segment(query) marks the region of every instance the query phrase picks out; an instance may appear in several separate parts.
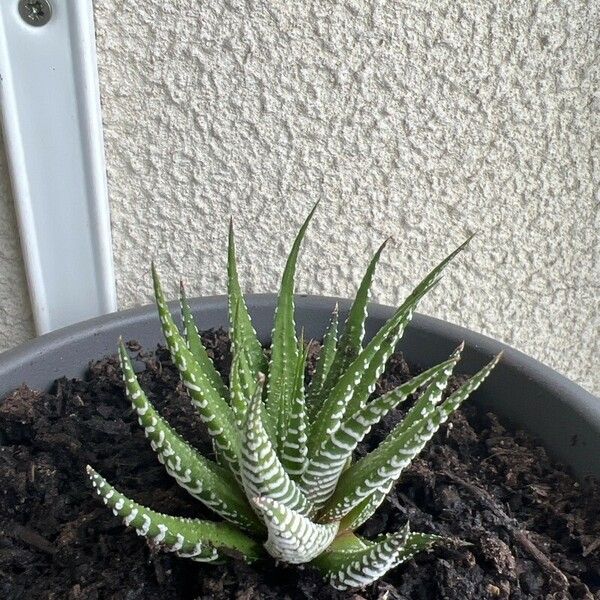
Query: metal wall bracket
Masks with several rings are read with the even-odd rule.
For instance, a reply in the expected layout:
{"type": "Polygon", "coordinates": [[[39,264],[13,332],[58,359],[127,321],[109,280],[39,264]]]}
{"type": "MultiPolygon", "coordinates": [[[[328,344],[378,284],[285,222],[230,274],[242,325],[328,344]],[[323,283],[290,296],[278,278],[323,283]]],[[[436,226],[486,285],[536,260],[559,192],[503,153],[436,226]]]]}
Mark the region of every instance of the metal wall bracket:
{"type": "Polygon", "coordinates": [[[116,300],[97,70],[92,0],[0,0],[0,96],[3,130],[30,296],[37,332],[41,334],[82,320],[116,310],[116,300]],[[52,9],[50,15],[44,13],[34,24],[26,19],[31,7],[35,11],[48,6],[52,9]]]}

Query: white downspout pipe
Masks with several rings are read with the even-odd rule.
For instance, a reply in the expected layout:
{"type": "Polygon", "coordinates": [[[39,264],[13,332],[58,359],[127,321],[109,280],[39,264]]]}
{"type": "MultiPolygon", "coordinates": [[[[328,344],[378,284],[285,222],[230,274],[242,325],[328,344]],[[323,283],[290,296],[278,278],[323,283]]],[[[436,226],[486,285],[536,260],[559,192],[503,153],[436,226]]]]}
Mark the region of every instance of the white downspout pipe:
{"type": "Polygon", "coordinates": [[[96,58],[92,0],[0,0],[0,97],[3,130],[20,236],[36,330],[40,334],[86,319],[116,310],[116,299],[96,58]],[[28,22],[23,15],[33,5],[34,10],[51,6],[50,20],[43,25],[28,22]]]}

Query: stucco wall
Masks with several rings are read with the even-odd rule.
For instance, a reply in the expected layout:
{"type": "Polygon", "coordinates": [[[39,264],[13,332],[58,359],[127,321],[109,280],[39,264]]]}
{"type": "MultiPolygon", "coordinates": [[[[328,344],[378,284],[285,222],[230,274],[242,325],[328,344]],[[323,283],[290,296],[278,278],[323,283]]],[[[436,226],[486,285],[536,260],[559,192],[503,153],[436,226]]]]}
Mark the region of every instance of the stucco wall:
{"type": "Polygon", "coordinates": [[[3,148],[3,141],[0,133],[0,351],[19,344],[30,338],[35,334],[22,261],[19,241],[7,167],[7,160],[3,148]]]}
{"type": "Polygon", "coordinates": [[[150,301],[148,262],[153,255],[172,288],[183,273],[193,294],[220,294],[225,288],[225,245],[228,216],[235,215],[242,271],[248,291],[275,290],[292,235],[315,200],[323,199],[303,252],[297,289],[306,292],[352,296],[368,258],[387,235],[394,237],[377,274],[374,300],[397,304],[428,269],[475,230],[479,235],[420,310],[502,339],[551,365],[594,392],[600,393],[600,281],[599,110],[597,92],[600,84],[597,33],[600,5],[598,1],[540,2],[305,2],[179,1],[145,0],[144,7],[119,0],[96,2],[98,50],[119,299],[123,308],[150,301]]]}

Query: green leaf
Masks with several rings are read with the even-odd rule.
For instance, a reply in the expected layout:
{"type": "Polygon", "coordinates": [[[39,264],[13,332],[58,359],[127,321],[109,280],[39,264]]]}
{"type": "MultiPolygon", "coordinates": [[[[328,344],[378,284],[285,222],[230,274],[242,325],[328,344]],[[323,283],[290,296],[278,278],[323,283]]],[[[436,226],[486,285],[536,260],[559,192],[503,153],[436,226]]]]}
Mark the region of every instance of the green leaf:
{"type": "Polygon", "coordinates": [[[233,355],[230,374],[230,388],[231,406],[234,412],[237,429],[241,429],[246,417],[248,404],[248,400],[254,394],[255,382],[250,381],[247,370],[248,368],[244,352],[238,352],[233,355]]]}
{"type": "Polygon", "coordinates": [[[113,510],[114,515],[122,517],[126,526],[135,528],[138,535],[144,536],[152,545],[157,545],[180,556],[203,562],[214,562],[224,555],[243,557],[249,561],[264,557],[264,552],[259,543],[229,524],[222,522],[218,523],[204,520],[175,517],[156,512],[129,499],[118,491],[88,465],[87,472],[93,486],[106,505],[113,510]]]}
{"type": "Polygon", "coordinates": [[[370,262],[364,275],[346,321],[343,333],[340,339],[337,352],[330,368],[324,388],[325,393],[332,389],[342,374],[356,358],[362,349],[370,290],[374,274],[381,255],[389,240],[389,237],[381,245],[370,262]]]}
{"type": "Polygon", "coordinates": [[[243,350],[247,356],[252,379],[256,380],[259,372],[266,373],[267,369],[267,361],[261,344],[256,335],[240,286],[238,277],[233,220],[230,220],[228,251],[228,299],[230,327],[230,336],[232,343],[232,354],[243,350]]]}
{"type": "Polygon", "coordinates": [[[309,345],[304,346],[303,337],[299,343],[298,359],[293,388],[293,398],[287,434],[282,447],[281,458],[282,465],[290,476],[295,477],[302,475],[306,466],[307,449],[305,393],[304,387],[305,367],[309,349],[309,345]]]}
{"type": "Polygon", "coordinates": [[[238,441],[234,415],[232,409],[212,385],[210,378],[196,361],[185,342],[173,320],[165,299],[156,268],[152,265],[155,296],[163,332],[173,361],[177,366],[183,382],[189,393],[193,404],[197,409],[210,435],[214,440],[220,456],[224,457],[234,473],[238,471],[237,459],[238,441]]]}
{"type": "Polygon", "coordinates": [[[425,393],[417,402],[423,412],[422,417],[416,418],[407,428],[402,421],[381,445],[342,474],[335,492],[320,516],[321,521],[337,521],[346,515],[365,498],[384,485],[390,480],[397,480],[403,470],[423,448],[439,428],[470,394],[484,381],[498,361],[499,355],[475,375],[464,385],[439,406],[435,406],[441,396],[441,392],[445,387],[444,380],[434,380],[425,393]],[[430,409],[433,402],[434,408],[430,409]]]}
{"type": "MultiPolygon", "coordinates": [[[[406,431],[415,424],[415,419],[422,424],[426,423],[428,418],[435,410],[437,405],[441,401],[443,392],[446,387],[453,370],[460,357],[461,346],[446,363],[444,368],[438,371],[425,391],[406,416],[377,448],[343,473],[336,490],[325,511],[328,516],[323,518],[335,520],[341,510],[344,515],[367,496],[385,484],[387,477],[380,479],[382,471],[372,465],[383,460],[386,448],[401,431],[406,431]],[[342,502],[343,508],[339,507],[331,514],[327,513],[333,503],[346,493],[346,499],[342,502]],[[368,492],[357,485],[365,480],[369,482],[368,492]],[[350,472],[355,479],[356,485],[348,479],[350,472]],[[376,470],[375,476],[370,474],[376,470]],[[378,485],[373,483],[379,481],[378,485]]],[[[405,464],[410,462],[415,455],[405,464]]]]}
{"type": "Polygon", "coordinates": [[[391,569],[408,560],[415,554],[430,547],[435,542],[441,539],[437,536],[420,533],[411,533],[407,524],[402,530],[396,533],[387,535],[375,542],[364,541],[365,548],[334,550],[326,552],[313,561],[314,565],[318,567],[328,578],[331,585],[338,590],[345,590],[369,585],[380,578],[391,569]]]}
{"type": "Polygon", "coordinates": [[[345,418],[340,428],[333,432],[321,445],[314,457],[310,460],[306,469],[302,476],[301,486],[305,495],[317,510],[322,507],[332,494],[348,460],[358,445],[370,430],[372,426],[379,422],[386,414],[419,388],[446,371],[454,364],[452,358],[420,374],[403,384],[370,402],[350,416],[345,418]]]}
{"type": "Polygon", "coordinates": [[[258,532],[263,530],[262,524],[257,518],[252,508],[238,486],[230,471],[205,458],[179,435],[156,410],[140,386],[123,343],[119,343],[119,356],[125,384],[126,394],[138,416],[138,420],[158,457],[168,473],[187,491],[194,497],[223,517],[241,527],[258,532]]]}
{"type": "Polygon", "coordinates": [[[466,245],[471,240],[469,238],[426,276],[408,298],[376,334],[340,378],[325,401],[315,420],[314,424],[310,431],[308,443],[309,458],[313,458],[324,440],[339,427],[345,414],[352,414],[362,406],[374,390],[377,381],[381,375],[389,358],[393,352],[420,299],[439,281],[443,270],[448,264],[466,245]]]}
{"type": "Polygon", "coordinates": [[[267,386],[267,410],[274,420],[276,427],[276,449],[280,450],[284,444],[291,414],[291,406],[293,402],[295,372],[298,359],[298,353],[294,317],[294,280],[297,260],[301,244],[309,224],[319,203],[316,203],[302,226],[294,242],[285,267],[278,298],[272,335],[271,356],[269,367],[269,376],[267,386]]]}
{"type": "Polygon", "coordinates": [[[254,502],[261,512],[267,526],[269,534],[265,547],[269,553],[276,558],[292,564],[299,564],[309,562],[324,551],[332,542],[338,532],[338,524],[334,523],[323,525],[314,523],[299,513],[290,509],[284,504],[267,497],[256,497],[254,502]]]}
{"type": "Polygon", "coordinates": [[[318,411],[321,407],[326,394],[324,387],[330,368],[336,354],[337,340],[338,316],[338,306],[336,302],[330,323],[323,339],[323,343],[318,356],[315,369],[308,388],[306,406],[309,422],[311,422],[318,411]]]}
{"type": "Polygon", "coordinates": [[[340,528],[341,531],[353,531],[357,529],[373,515],[388,495],[396,481],[390,478],[387,482],[375,490],[372,494],[368,496],[358,504],[346,515],[341,519],[340,528]]]}
{"type": "Polygon", "coordinates": [[[222,379],[215,367],[203,344],[186,296],[185,288],[182,280],[180,283],[180,300],[181,312],[185,338],[187,342],[187,346],[200,368],[206,375],[212,386],[220,395],[225,400],[229,400],[229,392],[222,379]]]}
{"type": "Polygon", "coordinates": [[[383,443],[391,443],[393,439],[409,429],[416,423],[425,423],[427,419],[435,410],[441,400],[453,371],[460,359],[461,354],[464,348],[464,342],[462,342],[453,353],[450,358],[445,364],[445,368],[437,372],[431,385],[427,391],[420,397],[410,409],[401,422],[396,426],[383,443]]]}
{"type": "Polygon", "coordinates": [[[283,467],[276,454],[262,421],[263,404],[262,399],[262,392],[265,376],[261,376],[253,397],[248,407],[245,424],[242,429],[241,456],[240,462],[242,479],[246,495],[251,499],[258,497],[268,497],[281,502],[289,508],[302,514],[308,514],[311,507],[297,485],[290,477],[283,467]]]}

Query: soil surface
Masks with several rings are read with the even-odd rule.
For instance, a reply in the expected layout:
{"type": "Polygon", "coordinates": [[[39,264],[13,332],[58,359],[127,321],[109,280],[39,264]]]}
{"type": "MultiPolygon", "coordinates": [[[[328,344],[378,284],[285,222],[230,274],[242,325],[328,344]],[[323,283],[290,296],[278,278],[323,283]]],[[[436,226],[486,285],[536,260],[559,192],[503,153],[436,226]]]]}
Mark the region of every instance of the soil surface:
{"type": "MultiPolygon", "coordinates": [[[[454,540],[416,557],[368,588],[354,592],[336,592],[314,571],[267,562],[251,565],[235,562],[224,565],[205,565],[154,552],[133,532],[129,531],[92,494],[83,469],[88,462],[124,492],[159,511],[186,516],[210,517],[209,513],[166,475],[140,429],[124,396],[117,360],[111,356],[91,365],[86,381],[59,379],[50,393],[39,393],[23,387],[0,402],[0,599],[220,599],[349,599],[353,600],[446,599],[600,599],[600,483],[578,483],[526,433],[507,430],[498,418],[469,404],[452,418],[405,473],[385,503],[360,532],[370,537],[399,529],[409,518],[412,529],[435,533],[454,540]]],[[[136,366],[145,390],[171,424],[205,453],[212,453],[205,429],[191,406],[167,353],[159,349],[154,355],[139,355],[136,366]]],[[[228,337],[222,332],[206,332],[204,338],[221,372],[228,373],[230,361],[228,337]]],[[[377,393],[393,388],[415,373],[398,354],[390,362],[377,393]]],[[[369,435],[359,452],[371,450],[403,414],[397,410],[369,435]]],[[[451,383],[454,388],[462,383],[460,376],[451,383]]],[[[132,343],[129,348],[135,353],[141,349],[132,343]]]]}

